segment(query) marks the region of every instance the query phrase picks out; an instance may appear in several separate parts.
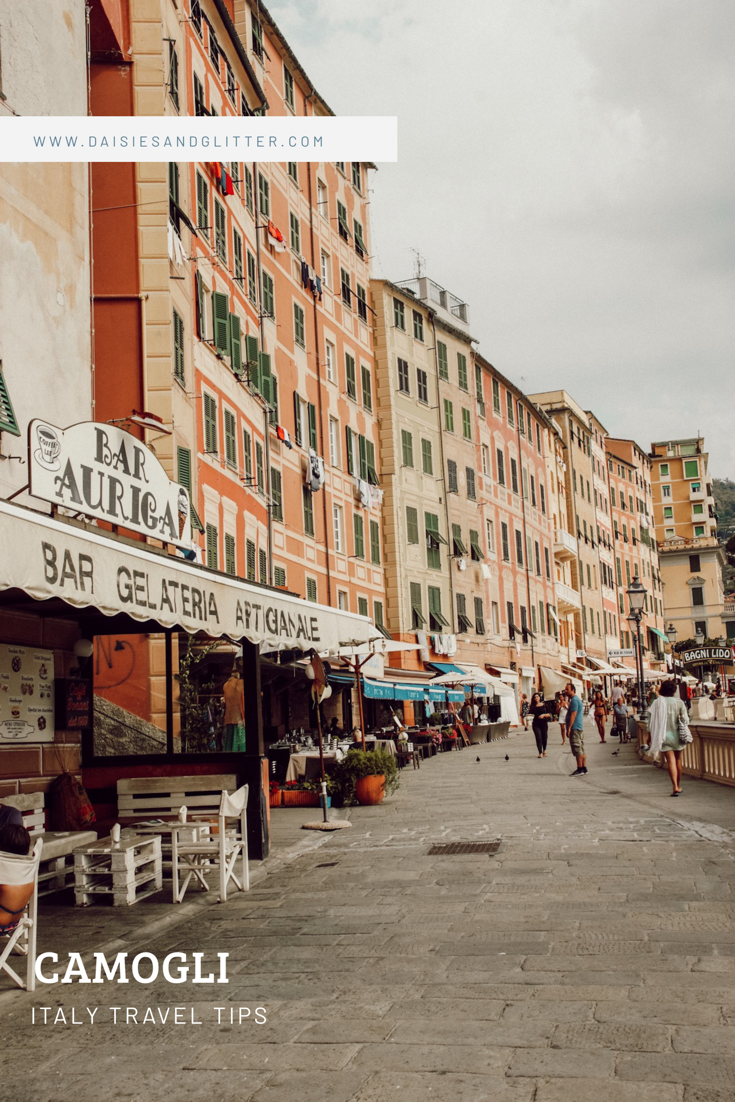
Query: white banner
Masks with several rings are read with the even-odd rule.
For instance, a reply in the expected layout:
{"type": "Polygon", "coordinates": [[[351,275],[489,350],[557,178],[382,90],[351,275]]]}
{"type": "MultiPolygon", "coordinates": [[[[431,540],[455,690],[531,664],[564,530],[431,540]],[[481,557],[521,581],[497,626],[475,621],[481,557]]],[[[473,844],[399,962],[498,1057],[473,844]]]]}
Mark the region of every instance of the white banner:
{"type": "Polygon", "coordinates": [[[64,116],[0,117],[0,162],[143,161],[153,162],[184,161],[332,161],[397,162],[397,116],[330,117],[262,117],[64,116]]]}
{"type": "Polygon", "coordinates": [[[164,628],[180,628],[190,633],[203,632],[215,637],[227,636],[233,640],[248,639],[266,651],[292,649],[334,653],[340,647],[362,644],[380,636],[369,618],[327,607],[211,572],[168,555],[119,543],[114,538],[40,515],[5,502],[0,502],[0,590],[17,588],[39,601],[57,597],[77,608],[95,608],[107,616],[125,614],[137,621],[152,621],[164,628]]]}

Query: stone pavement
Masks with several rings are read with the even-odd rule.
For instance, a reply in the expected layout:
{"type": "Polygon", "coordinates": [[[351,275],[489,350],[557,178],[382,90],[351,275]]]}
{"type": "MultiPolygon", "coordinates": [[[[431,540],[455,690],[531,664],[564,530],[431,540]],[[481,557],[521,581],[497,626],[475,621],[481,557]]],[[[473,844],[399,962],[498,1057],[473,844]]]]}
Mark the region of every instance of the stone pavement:
{"type": "MultiPolygon", "coordinates": [[[[2,993],[0,1067],[5,1096],[19,1102],[199,1102],[383,1102],[390,1099],[442,1102],[730,1102],[735,1096],[735,919],[732,790],[684,778],[685,794],[673,805],[666,776],[639,761],[632,746],[599,745],[595,731],[587,730],[589,776],[575,780],[555,726],[548,758],[538,760],[530,731],[499,743],[434,758],[417,771],[405,771],[400,791],[381,807],[351,809],[352,829],[326,837],[310,833],[273,863],[247,896],[237,895],[226,906],[142,904],[127,911],[44,909],[40,950],[86,950],[111,939],[131,953],[204,952],[205,965],[229,951],[228,986],[165,983],[43,986],[34,994],[2,993]],[[434,842],[502,839],[496,855],[428,856],[434,842]],[[68,1024],[30,1025],[31,1009],[43,1007],[63,1008],[68,1024]],[[138,1008],[138,1023],[111,1025],[111,1006],[138,1008]],[[69,1025],[72,1008],[88,1023],[87,1008],[100,1007],[93,1024],[69,1025]],[[266,1024],[254,1022],[255,1007],[266,1008],[266,1024]],[[173,1024],[174,1007],[183,1007],[184,1025],[173,1024]],[[148,1006],[157,1024],[141,1023],[148,1006]],[[252,1014],[238,1025],[240,1006],[252,1014]]],[[[295,828],[314,812],[276,811],[276,830],[296,839],[295,828]]]]}

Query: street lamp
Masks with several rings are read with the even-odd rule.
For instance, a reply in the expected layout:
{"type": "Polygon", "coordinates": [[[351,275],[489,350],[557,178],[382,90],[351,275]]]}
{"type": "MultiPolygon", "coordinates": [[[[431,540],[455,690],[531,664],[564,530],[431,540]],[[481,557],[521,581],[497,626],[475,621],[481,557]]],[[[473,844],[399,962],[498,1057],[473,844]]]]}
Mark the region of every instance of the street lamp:
{"type": "Polygon", "coordinates": [[[667,636],[671,645],[672,665],[675,683],[678,684],[678,679],[676,663],[676,653],[674,647],[678,633],[672,621],[666,629],[667,636]]]}
{"type": "Polygon", "coordinates": [[[639,718],[644,723],[647,719],[643,666],[642,645],[640,627],[644,614],[644,609],[647,591],[636,573],[631,584],[626,591],[628,596],[630,612],[627,618],[632,628],[635,624],[635,631],[638,672],[639,718]]]}

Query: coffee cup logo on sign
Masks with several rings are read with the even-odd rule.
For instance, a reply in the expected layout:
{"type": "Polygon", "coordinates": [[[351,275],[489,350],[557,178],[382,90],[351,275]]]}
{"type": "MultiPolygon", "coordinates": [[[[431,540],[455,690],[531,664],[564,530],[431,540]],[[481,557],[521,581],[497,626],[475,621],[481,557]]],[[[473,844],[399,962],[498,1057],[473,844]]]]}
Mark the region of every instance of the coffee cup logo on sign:
{"type": "Polygon", "coordinates": [[[35,460],[48,470],[54,471],[60,468],[59,456],[61,452],[61,444],[55,430],[49,426],[40,424],[35,427],[39,446],[34,455],[35,460]]]}

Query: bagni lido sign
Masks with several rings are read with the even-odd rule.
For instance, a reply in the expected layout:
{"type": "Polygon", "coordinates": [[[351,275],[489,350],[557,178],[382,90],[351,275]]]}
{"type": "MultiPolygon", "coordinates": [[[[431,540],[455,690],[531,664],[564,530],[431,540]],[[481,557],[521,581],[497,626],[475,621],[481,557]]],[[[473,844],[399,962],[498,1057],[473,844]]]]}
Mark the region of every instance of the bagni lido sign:
{"type": "Polygon", "coordinates": [[[733,647],[729,646],[705,646],[681,652],[680,657],[685,665],[692,665],[709,663],[730,664],[735,660],[735,651],[733,647]]]}
{"type": "Polygon", "coordinates": [[[191,543],[189,493],[184,487],[170,480],[159,460],[148,447],[130,433],[113,425],[84,421],[65,430],[37,419],[29,424],[29,488],[32,495],[53,504],[163,541],[188,547],[191,543]]]}

